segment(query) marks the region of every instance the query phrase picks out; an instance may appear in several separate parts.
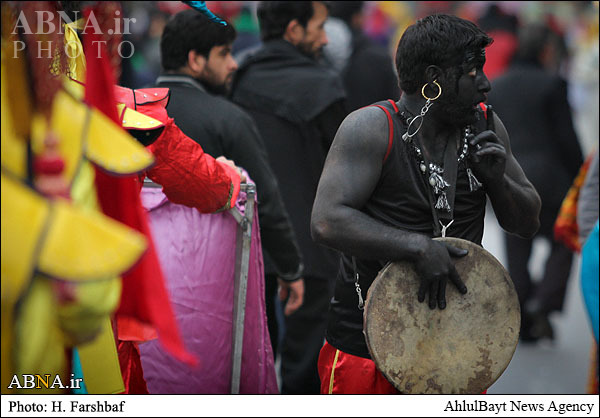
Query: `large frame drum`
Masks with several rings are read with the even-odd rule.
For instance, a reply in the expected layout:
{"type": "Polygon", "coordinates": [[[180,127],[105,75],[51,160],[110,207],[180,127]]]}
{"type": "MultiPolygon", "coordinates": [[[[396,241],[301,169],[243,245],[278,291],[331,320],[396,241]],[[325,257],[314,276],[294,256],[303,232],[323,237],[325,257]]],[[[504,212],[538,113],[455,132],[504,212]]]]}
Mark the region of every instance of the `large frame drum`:
{"type": "Polygon", "coordinates": [[[364,314],[364,332],[370,353],[377,367],[390,382],[400,391],[407,394],[480,394],[495,382],[507,367],[517,346],[521,319],[518,299],[513,283],[504,267],[488,252],[476,244],[457,238],[435,238],[449,244],[469,251],[465,257],[454,259],[456,270],[467,287],[468,293],[462,296],[451,282],[447,283],[446,294],[447,307],[443,310],[429,308],[427,301],[419,303],[417,299],[419,280],[411,262],[390,262],[381,270],[368,291],[364,314]]]}

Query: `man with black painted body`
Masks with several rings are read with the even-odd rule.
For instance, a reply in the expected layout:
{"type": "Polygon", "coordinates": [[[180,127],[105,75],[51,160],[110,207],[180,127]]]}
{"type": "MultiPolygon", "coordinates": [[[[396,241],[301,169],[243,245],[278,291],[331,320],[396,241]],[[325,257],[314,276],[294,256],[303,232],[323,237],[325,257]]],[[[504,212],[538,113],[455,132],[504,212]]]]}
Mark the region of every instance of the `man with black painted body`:
{"type": "Polygon", "coordinates": [[[481,245],[487,196],[490,200],[500,225],[508,232],[530,238],[539,228],[540,198],[512,154],[508,135],[500,119],[490,111],[484,112],[480,103],[485,101],[491,85],[483,71],[486,47],[493,41],[472,23],[454,16],[434,15],[419,20],[405,31],[398,45],[396,61],[402,95],[399,101],[381,102],[351,113],[340,126],[325,163],[312,213],[312,232],[315,240],[342,252],[342,264],[337,276],[335,294],[330,303],[327,341],[320,354],[319,367],[322,393],[398,393],[376,368],[370,356],[363,333],[363,312],[358,306],[379,271],[387,262],[405,260],[413,263],[421,282],[417,297],[420,303],[428,296],[429,307],[444,309],[446,284],[450,281],[463,294],[467,289],[455,269],[451,257],[466,255],[465,251],[431,239],[441,235],[465,239],[481,245]]]}

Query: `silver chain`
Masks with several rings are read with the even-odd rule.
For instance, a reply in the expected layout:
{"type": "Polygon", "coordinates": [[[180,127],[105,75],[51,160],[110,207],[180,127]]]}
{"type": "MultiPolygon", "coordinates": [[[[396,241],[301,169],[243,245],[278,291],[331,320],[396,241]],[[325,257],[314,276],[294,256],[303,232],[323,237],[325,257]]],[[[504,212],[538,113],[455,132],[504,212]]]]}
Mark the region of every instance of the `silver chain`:
{"type": "Polygon", "coordinates": [[[441,234],[442,237],[446,237],[446,233],[447,229],[451,226],[454,221],[454,219],[452,219],[448,224],[444,225],[441,220],[438,221],[442,227],[441,234]]]}
{"type": "Polygon", "coordinates": [[[420,114],[411,119],[408,126],[407,130],[402,136],[403,140],[405,141],[417,134],[421,127],[423,123],[423,119],[426,114],[434,102],[427,98],[427,101],[421,110],[420,114]],[[413,133],[409,133],[412,125],[418,120],[419,121],[419,125],[413,133]]]}
{"type": "Polygon", "coordinates": [[[359,300],[358,307],[359,310],[363,310],[364,308],[364,301],[362,296],[362,292],[359,283],[359,275],[356,271],[355,276],[355,285],[356,291],[358,295],[359,300]]]}

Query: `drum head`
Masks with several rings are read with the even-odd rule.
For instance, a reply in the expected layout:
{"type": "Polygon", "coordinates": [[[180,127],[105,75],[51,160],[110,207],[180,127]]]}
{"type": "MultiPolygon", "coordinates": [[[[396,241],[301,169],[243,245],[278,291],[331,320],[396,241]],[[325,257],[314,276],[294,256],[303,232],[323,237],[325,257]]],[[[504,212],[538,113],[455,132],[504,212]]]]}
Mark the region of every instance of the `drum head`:
{"type": "Polygon", "coordinates": [[[512,282],[506,270],[490,253],[477,245],[465,240],[454,238],[438,238],[445,242],[470,252],[463,258],[453,258],[456,269],[468,290],[467,294],[461,295],[452,282],[448,282],[446,289],[447,308],[431,310],[428,305],[428,293],[424,302],[419,303],[417,299],[419,280],[411,262],[390,262],[382,269],[369,289],[364,312],[364,330],[369,351],[377,367],[390,382],[400,391],[407,394],[480,394],[495,382],[508,365],[517,346],[520,326],[520,310],[517,295],[512,282]]]}

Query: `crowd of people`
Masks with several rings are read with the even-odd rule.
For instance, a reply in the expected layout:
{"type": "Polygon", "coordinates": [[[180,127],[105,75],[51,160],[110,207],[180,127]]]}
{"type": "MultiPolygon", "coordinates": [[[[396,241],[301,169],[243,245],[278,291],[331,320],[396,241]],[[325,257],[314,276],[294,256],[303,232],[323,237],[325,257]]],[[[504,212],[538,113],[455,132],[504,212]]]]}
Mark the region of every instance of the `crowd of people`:
{"type": "MultiPolygon", "coordinates": [[[[453,262],[469,252],[432,237],[456,237],[481,245],[487,201],[503,231],[509,272],[518,296],[523,344],[555,337],[549,314],[561,311],[573,260],[582,253],[581,281],[596,346],[590,392],[598,391],[598,167],[598,2],[580,2],[574,5],[505,5],[494,2],[278,2],[42,2],[2,5],[2,392],[33,393],[13,379],[22,374],[80,377],[85,384],[72,393],[108,394],[227,393],[231,392],[234,277],[239,271],[235,240],[239,227],[230,211],[243,211],[248,199],[242,184],[255,183],[258,204],[251,229],[240,394],[390,394],[403,392],[377,369],[366,341],[363,314],[369,288],[387,262],[409,261],[419,275],[417,301],[444,311],[450,286],[464,295],[469,291],[453,262]],[[39,10],[55,18],[54,53],[42,60],[33,51],[42,37],[33,23],[39,10]],[[534,239],[546,239],[552,247],[541,278],[532,277],[528,268],[534,239]],[[128,32],[108,30],[119,15],[137,19],[128,32]],[[122,40],[128,40],[130,58],[122,59],[122,40]]],[[[46,386],[48,392],[67,392],[46,386]]]]}

